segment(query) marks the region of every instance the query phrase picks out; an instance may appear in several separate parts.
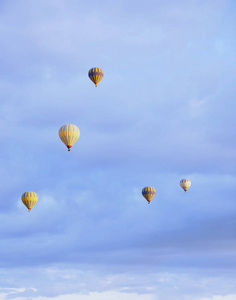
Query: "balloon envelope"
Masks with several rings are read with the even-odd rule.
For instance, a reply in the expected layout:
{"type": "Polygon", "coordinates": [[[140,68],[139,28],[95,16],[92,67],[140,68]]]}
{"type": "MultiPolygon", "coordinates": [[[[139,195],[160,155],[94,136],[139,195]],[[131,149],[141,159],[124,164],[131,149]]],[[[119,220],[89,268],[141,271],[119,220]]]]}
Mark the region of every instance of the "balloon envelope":
{"type": "Polygon", "coordinates": [[[79,128],[75,125],[71,124],[65,124],[67,125],[63,125],[59,130],[59,136],[63,143],[67,146],[69,152],[72,149],[69,149],[73,146],[80,136],[80,132],[79,128]]]}
{"type": "Polygon", "coordinates": [[[38,195],[34,192],[31,191],[23,193],[21,199],[25,206],[28,208],[29,212],[30,212],[32,207],[36,204],[38,200],[38,195]]]}
{"type": "Polygon", "coordinates": [[[142,194],[144,198],[148,201],[149,204],[150,202],[155,195],[156,193],[156,191],[154,187],[147,186],[149,187],[144,187],[142,190],[142,194]]]}
{"type": "Polygon", "coordinates": [[[97,85],[102,79],[104,75],[104,73],[102,69],[97,67],[93,67],[95,68],[91,68],[88,73],[88,75],[90,79],[95,85],[96,87],[97,85]]]}
{"type": "Polygon", "coordinates": [[[191,181],[188,179],[182,179],[180,182],[180,186],[183,188],[185,192],[188,190],[191,185],[191,181]]]}

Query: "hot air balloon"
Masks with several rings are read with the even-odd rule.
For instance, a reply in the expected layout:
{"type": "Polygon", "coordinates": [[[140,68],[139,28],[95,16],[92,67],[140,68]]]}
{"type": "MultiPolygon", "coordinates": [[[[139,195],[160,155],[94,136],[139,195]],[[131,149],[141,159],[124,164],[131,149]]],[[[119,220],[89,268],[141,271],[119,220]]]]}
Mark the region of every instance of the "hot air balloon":
{"type": "Polygon", "coordinates": [[[95,67],[96,68],[91,68],[88,73],[88,75],[90,79],[95,85],[97,88],[97,85],[102,79],[104,75],[103,70],[101,68],[95,67]]]}
{"type": "Polygon", "coordinates": [[[149,187],[144,187],[142,190],[142,194],[144,198],[148,201],[148,203],[149,205],[151,201],[154,196],[155,196],[156,192],[155,188],[153,187],[147,186],[149,187]]]}
{"type": "Polygon", "coordinates": [[[29,213],[30,212],[32,207],[36,204],[38,200],[38,195],[34,192],[31,191],[23,193],[21,199],[24,204],[28,209],[29,213]]]}
{"type": "Polygon", "coordinates": [[[185,192],[188,190],[191,185],[191,181],[188,179],[182,179],[180,182],[180,186],[183,188],[185,192]]]}
{"type": "Polygon", "coordinates": [[[67,125],[63,125],[59,130],[59,136],[63,143],[67,146],[68,150],[69,151],[70,151],[72,146],[73,146],[80,136],[80,132],[79,128],[75,125],[71,124],[65,124],[67,125]]]}

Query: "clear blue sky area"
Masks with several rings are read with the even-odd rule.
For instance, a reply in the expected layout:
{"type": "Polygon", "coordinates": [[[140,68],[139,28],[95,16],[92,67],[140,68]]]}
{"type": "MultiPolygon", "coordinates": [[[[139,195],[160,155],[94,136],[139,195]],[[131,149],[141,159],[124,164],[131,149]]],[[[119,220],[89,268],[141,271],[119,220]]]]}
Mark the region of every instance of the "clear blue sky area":
{"type": "Polygon", "coordinates": [[[236,300],[236,105],[236,3],[232,0],[148,0],[144,1],[122,0],[111,1],[53,0],[36,1],[28,0],[0,1],[0,134],[1,138],[0,161],[1,190],[0,207],[0,300],[236,300]],[[70,153],[58,137],[58,128],[67,123],[79,126],[81,135],[70,153]],[[21,201],[21,196],[26,190],[38,193],[38,202],[29,213],[21,201]],[[105,76],[96,89],[87,76],[91,67],[101,67],[105,76]],[[156,195],[149,205],[140,192],[144,186],[155,186],[156,195]],[[179,185],[181,178],[189,178],[192,184],[186,195],[179,185]]]}

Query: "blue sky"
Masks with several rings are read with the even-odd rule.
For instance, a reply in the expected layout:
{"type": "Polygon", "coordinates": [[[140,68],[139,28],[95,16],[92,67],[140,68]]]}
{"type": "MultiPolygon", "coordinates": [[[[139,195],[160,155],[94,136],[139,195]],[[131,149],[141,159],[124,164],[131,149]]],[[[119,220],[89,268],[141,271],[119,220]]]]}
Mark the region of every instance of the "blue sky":
{"type": "Polygon", "coordinates": [[[27,300],[105,300],[109,299],[138,300],[236,300],[236,207],[235,200],[236,190],[235,81],[236,75],[235,2],[230,0],[134,1],[84,1],[68,0],[18,1],[0,2],[0,65],[1,152],[0,251],[0,300],[27,300]],[[81,136],[70,153],[58,137],[58,129],[69,122],[80,127],[81,136]],[[38,202],[29,214],[21,201],[22,192],[34,190],[39,196],[38,202]],[[104,70],[104,77],[96,89],[87,76],[88,70],[96,65],[104,70]],[[156,195],[149,206],[141,194],[142,188],[148,185],[156,187],[156,195]],[[178,185],[182,178],[190,178],[193,184],[186,194],[178,185]]]}

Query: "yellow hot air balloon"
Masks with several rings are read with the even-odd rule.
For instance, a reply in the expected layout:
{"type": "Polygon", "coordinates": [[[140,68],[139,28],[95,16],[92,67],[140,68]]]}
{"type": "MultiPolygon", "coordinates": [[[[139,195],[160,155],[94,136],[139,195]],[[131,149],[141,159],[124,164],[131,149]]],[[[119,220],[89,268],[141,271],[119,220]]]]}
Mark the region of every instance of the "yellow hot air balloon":
{"type": "Polygon", "coordinates": [[[38,200],[38,195],[34,192],[31,191],[23,193],[21,199],[24,204],[28,209],[29,213],[30,212],[32,207],[36,204],[38,200]]]}
{"type": "Polygon", "coordinates": [[[95,68],[91,68],[88,73],[88,75],[91,81],[94,82],[94,83],[97,88],[97,85],[102,79],[104,75],[104,73],[102,69],[97,67],[93,67],[95,68]]]}
{"type": "Polygon", "coordinates": [[[144,187],[142,190],[142,194],[144,198],[148,201],[148,203],[149,205],[151,201],[154,196],[155,196],[156,192],[155,188],[153,187],[147,186],[149,187],[144,187]]]}
{"type": "Polygon", "coordinates": [[[73,146],[80,136],[80,132],[79,128],[75,125],[71,124],[65,124],[67,125],[63,125],[59,130],[59,136],[63,143],[67,146],[68,150],[69,151],[70,151],[72,146],[73,146]]]}
{"type": "Polygon", "coordinates": [[[183,188],[185,192],[188,190],[191,185],[191,181],[188,179],[182,179],[180,182],[180,186],[183,188]]]}

